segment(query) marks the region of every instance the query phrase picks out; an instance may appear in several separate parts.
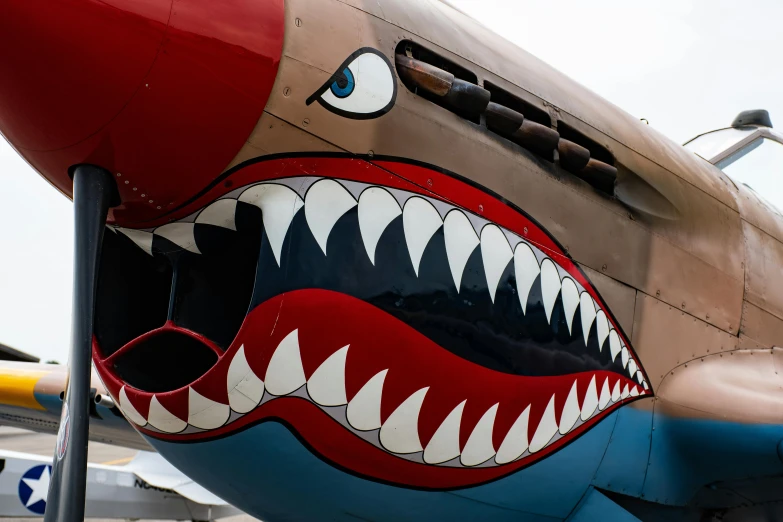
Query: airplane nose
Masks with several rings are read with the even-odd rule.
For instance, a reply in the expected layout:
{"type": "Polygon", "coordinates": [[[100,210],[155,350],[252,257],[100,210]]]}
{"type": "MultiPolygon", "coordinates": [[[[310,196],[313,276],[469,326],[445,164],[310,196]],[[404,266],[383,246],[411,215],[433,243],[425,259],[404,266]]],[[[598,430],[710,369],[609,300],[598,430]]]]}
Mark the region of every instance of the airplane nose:
{"type": "Polygon", "coordinates": [[[284,22],[283,0],[54,0],[44,2],[9,0],[0,3],[0,132],[32,166],[70,197],[69,169],[80,163],[91,163],[106,168],[118,177],[123,204],[110,217],[137,223],[171,210],[207,185],[228,165],[247,139],[261,115],[275,79],[282,49],[284,22]]]}

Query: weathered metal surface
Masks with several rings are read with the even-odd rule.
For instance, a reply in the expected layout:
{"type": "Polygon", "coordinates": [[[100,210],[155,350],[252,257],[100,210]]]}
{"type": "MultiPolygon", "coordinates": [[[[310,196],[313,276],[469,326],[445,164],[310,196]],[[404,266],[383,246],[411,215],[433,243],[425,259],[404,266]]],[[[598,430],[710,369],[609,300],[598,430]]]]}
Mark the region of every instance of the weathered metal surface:
{"type": "Polygon", "coordinates": [[[780,346],[783,341],[783,320],[762,308],[746,300],[743,304],[743,312],[741,328],[741,334],[753,341],[758,345],[764,347],[780,346]]]}
{"type": "Polygon", "coordinates": [[[730,422],[779,424],[783,414],[783,404],[780,400],[780,390],[783,385],[783,374],[779,373],[783,350],[777,349],[754,349],[750,350],[734,350],[723,353],[713,353],[684,364],[671,373],[655,391],[660,402],[687,408],[696,412],[697,417],[717,419],[730,422]]]}
{"type": "Polygon", "coordinates": [[[649,183],[634,172],[620,165],[617,171],[617,180],[614,187],[614,194],[617,199],[635,211],[654,217],[670,220],[680,219],[680,212],[672,201],[671,201],[649,183]]]}
{"type": "Polygon", "coordinates": [[[310,152],[339,152],[341,149],[322,139],[268,113],[264,112],[257,125],[240,152],[229,166],[227,170],[245,161],[265,155],[299,151],[310,152]]]}
{"type": "MultiPolygon", "coordinates": [[[[746,267],[745,288],[745,300],[779,318],[783,318],[783,243],[753,225],[743,221],[743,231],[745,242],[746,267]]],[[[777,344],[783,345],[783,336],[777,340],[777,344]]]]}
{"type": "Polygon", "coordinates": [[[603,298],[615,313],[616,317],[627,336],[633,338],[634,315],[636,296],[636,290],[630,286],[626,285],[584,265],[580,266],[593,283],[603,298]]]}
{"type": "Polygon", "coordinates": [[[763,231],[767,234],[780,241],[783,241],[783,216],[769,205],[770,204],[760,199],[758,195],[752,190],[743,184],[738,184],[738,195],[737,199],[740,209],[740,213],[743,220],[763,231]]]}
{"type": "Polygon", "coordinates": [[[635,316],[633,334],[633,343],[644,360],[657,395],[661,396],[658,388],[662,387],[666,380],[679,373],[681,366],[699,364],[699,359],[711,355],[733,351],[737,345],[737,338],[656,299],[641,293],[637,293],[635,316]]]}

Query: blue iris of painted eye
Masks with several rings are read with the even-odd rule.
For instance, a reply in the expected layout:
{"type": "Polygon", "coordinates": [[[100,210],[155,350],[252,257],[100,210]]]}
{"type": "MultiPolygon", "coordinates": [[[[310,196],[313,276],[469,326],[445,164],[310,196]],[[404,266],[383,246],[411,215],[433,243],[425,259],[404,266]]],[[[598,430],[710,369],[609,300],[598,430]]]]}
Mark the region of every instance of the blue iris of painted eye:
{"type": "Polygon", "coordinates": [[[345,69],[336,75],[337,77],[335,81],[330,86],[330,91],[338,98],[346,98],[352,94],[355,88],[355,80],[353,74],[347,66],[345,69]]]}

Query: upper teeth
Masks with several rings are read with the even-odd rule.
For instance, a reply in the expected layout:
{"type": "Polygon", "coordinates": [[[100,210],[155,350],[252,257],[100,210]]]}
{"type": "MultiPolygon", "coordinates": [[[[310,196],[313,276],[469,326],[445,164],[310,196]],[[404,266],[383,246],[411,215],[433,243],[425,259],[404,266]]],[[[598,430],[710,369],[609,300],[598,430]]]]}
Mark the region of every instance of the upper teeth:
{"type": "Polygon", "coordinates": [[[213,225],[235,231],[237,230],[235,220],[237,200],[229,198],[219,200],[210,205],[200,212],[195,221],[195,223],[213,225]]]}
{"type": "Polygon", "coordinates": [[[403,226],[409,254],[415,271],[418,276],[421,259],[427,245],[432,237],[442,225],[441,218],[434,206],[422,197],[412,197],[406,202],[403,212],[403,226]]]}
{"type": "Polygon", "coordinates": [[[558,296],[561,290],[561,282],[559,273],[555,264],[550,258],[545,258],[541,264],[541,276],[542,298],[547,318],[551,323],[551,316],[558,296]]]}
{"type": "Polygon", "coordinates": [[[152,232],[130,229],[118,229],[151,255],[153,235],[159,235],[189,251],[199,253],[194,234],[194,224],[207,224],[236,230],[235,217],[237,200],[261,208],[265,232],[278,265],[282,262],[283,244],[294,217],[303,207],[308,226],[321,249],[326,253],[330,234],[340,217],[357,205],[360,232],[368,258],[375,264],[376,247],[384,231],[397,217],[402,216],[406,244],[414,271],[418,274],[425,249],[436,232],[443,228],[448,263],[458,292],[466,264],[476,249],[480,250],[490,297],[494,301],[499,283],[509,264],[513,262],[518,295],[523,313],[527,312],[527,299],[535,280],[540,276],[542,297],[547,319],[550,323],[557,298],[561,296],[568,328],[572,332],[575,320],[580,320],[586,346],[591,326],[595,321],[599,351],[608,337],[613,362],[622,351],[622,362],[632,378],[638,365],[629,366],[630,354],[600,306],[581,285],[560,268],[554,260],[534,244],[497,225],[484,222],[464,210],[425,196],[399,190],[325,178],[289,178],[285,180],[259,183],[233,191],[233,198],[227,196],[210,204],[194,216],[159,227],[152,232]],[[475,224],[482,224],[479,234],[475,224]],[[577,307],[581,312],[575,317],[577,307]]]}
{"type": "Polygon", "coordinates": [[[261,209],[264,228],[276,260],[279,266],[281,260],[283,242],[294,217],[304,203],[298,194],[286,186],[272,183],[262,183],[247,188],[239,197],[239,201],[251,204],[261,209]]]}
{"type": "Polygon", "coordinates": [[[340,217],[358,204],[347,190],[335,181],[330,179],[323,179],[311,186],[307,193],[305,212],[307,222],[317,242],[325,255],[328,239],[332,229],[340,217]]]}
{"type": "Polygon", "coordinates": [[[466,216],[460,210],[453,210],[448,213],[444,222],[444,235],[447,257],[456,288],[459,290],[461,286],[462,276],[466,265],[473,252],[480,243],[480,241],[472,225],[466,216]]]}
{"type": "MultiPolygon", "coordinates": [[[[527,313],[526,307],[529,293],[536,279],[540,273],[540,267],[532,246],[525,242],[520,242],[516,247],[514,254],[515,275],[517,283],[517,289],[519,298],[523,313],[527,313]]],[[[585,335],[585,342],[587,345],[587,332],[585,335]]],[[[593,299],[588,296],[591,305],[593,299]]]]}
{"type": "Polygon", "coordinates": [[[494,302],[496,291],[501,278],[513,255],[511,248],[506,237],[500,228],[495,225],[491,224],[485,226],[481,232],[481,251],[488,288],[493,302],[494,302]]]}
{"type": "Polygon", "coordinates": [[[383,232],[394,219],[401,215],[402,211],[394,197],[387,191],[379,187],[371,187],[363,191],[359,199],[358,212],[361,236],[370,261],[375,265],[375,250],[383,232]]]}
{"type": "Polygon", "coordinates": [[[567,325],[570,333],[572,330],[572,324],[576,310],[580,303],[580,296],[578,288],[572,279],[565,277],[562,282],[562,293],[561,291],[563,305],[566,317],[567,325]]]}

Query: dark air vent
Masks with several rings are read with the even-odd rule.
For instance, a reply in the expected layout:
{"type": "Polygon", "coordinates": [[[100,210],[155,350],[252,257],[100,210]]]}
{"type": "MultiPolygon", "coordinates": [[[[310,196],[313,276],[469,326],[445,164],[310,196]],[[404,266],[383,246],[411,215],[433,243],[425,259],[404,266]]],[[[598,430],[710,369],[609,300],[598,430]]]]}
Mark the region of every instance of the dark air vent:
{"type": "Polygon", "coordinates": [[[170,319],[178,326],[200,333],[225,350],[233,340],[247,313],[252,295],[261,240],[260,230],[241,230],[237,232],[209,225],[198,225],[195,230],[196,240],[202,251],[200,255],[189,252],[182,252],[172,256],[175,264],[175,285],[170,319]]]}
{"type": "Polygon", "coordinates": [[[191,383],[206,373],[218,361],[218,355],[206,344],[193,336],[176,330],[160,330],[138,340],[116,355],[111,361],[118,376],[130,385],[142,391],[157,393],[176,390],[191,383]]]}
{"type": "Polygon", "coordinates": [[[455,113],[465,119],[480,125],[480,116],[489,101],[489,93],[478,85],[477,76],[470,71],[410,41],[401,41],[396,48],[398,76],[409,90],[426,99],[455,113]],[[428,73],[434,73],[433,77],[428,73]]]}
{"type": "Polygon", "coordinates": [[[484,86],[491,94],[491,102],[486,115],[486,122],[489,130],[519,144],[528,150],[550,162],[554,161],[554,150],[557,146],[559,138],[557,131],[551,129],[551,118],[546,111],[486,81],[484,86]]]}
{"type": "Polygon", "coordinates": [[[484,86],[491,94],[491,101],[504,106],[524,115],[525,119],[538,123],[547,127],[551,127],[551,119],[549,113],[543,109],[516,96],[500,88],[489,82],[485,82],[484,86]]]}
{"type": "Polygon", "coordinates": [[[95,334],[103,355],[108,356],[116,352],[119,348],[140,335],[163,326],[167,318],[168,303],[172,282],[172,270],[168,260],[162,255],[151,256],[134,243],[124,234],[106,229],[100,261],[95,318],[95,334]]]}
{"type": "Polygon", "coordinates": [[[558,121],[557,129],[562,139],[568,140],[585,148],[590,152],[590,157],[609,165],[614,165],[615,159],[613,155],[604,147],[568,125],[562,121],[558,121]]]}
{"type": "Polygon", "coordinates": [[[478,86],[476,75],[462,67],[409,41],[399,43],[396,50],[396,66],[400,78],[409,90],[475,123],[480,123],[483,114],[488,130],[520,145],[529,151],[551,162],[555,161],[555,149],[559,164],[564,170],[581,178],[596,189],[613,196],[617,173],[614,156],[603,146],[561,121],[557,130],[551,128],[549,112],[486,81],[484,88],[478,86]]]}
{"type": "Polygon", "coordinates": [[[617,177],[617,170],[614,166],[615,158],[607,149],[570,126],[559,120],[557,129],[562,139],[558,147],[560,158],[560,163],[563,168],[581,178],[600,191],[610,195],[614,195],[614,188],[617,177]]]}
{"type": "Polygon", "coordinates": [[[191,382],[205,373],[218,360],[218,354],[232,343],[248,312],[253,291],[262,235],[262,216],[259,208],[242,204],[236,206],[233,227],[227,228],[201,223],[191,224],[195,245],[186,249],[159,234],[154,235],[128,230],[127,234],[138,234],[139,246],[121,232],[106,231],[99,274],[95,333],[101,353],[115,369],[118,375],[137,388],[152,392],[174,390],[191,382]],[[147,236],[152,244],[142,243],[147,236]]]}

